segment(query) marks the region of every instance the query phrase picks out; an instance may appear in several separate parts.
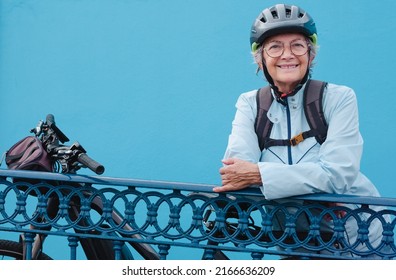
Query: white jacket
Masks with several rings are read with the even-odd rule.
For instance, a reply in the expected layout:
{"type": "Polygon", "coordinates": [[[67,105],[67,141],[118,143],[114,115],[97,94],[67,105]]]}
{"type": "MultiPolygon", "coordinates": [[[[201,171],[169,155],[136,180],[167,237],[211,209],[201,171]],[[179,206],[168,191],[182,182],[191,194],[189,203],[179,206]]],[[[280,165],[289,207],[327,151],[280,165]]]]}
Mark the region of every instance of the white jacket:
{"type": "MultiPolygon", "coordinates": [[[[331,84],[328,85],[324,92],[323,105],[324,115],[329,127],[326,141],[320,146],[313,136],[293,147],[275,146],[261,152],[258,145],[257,136],[254,129],[254,124],[257,112],[256,97],[256,90],[245,93],[240,96],[236,105],[237,111],[232,126],[232,130],[224,158],[237,158],[258,163],[263,183],[262,191],[267,200],[275,199],[318,192],[359,195],[364,196],[379,196],[377,189],[360,171],[360,163],[363,147],[363,141],[359,131],[358,109],[356,97],[354,91],[348,87],[331,84]]],[[[274,101],[269,109],[268,118],[274,123],[271,133],[271,139],[288,139],[310,128],[304,114],[303,103],[303,88],[293,96],[287,98],[288,107],[274,101]]]]}

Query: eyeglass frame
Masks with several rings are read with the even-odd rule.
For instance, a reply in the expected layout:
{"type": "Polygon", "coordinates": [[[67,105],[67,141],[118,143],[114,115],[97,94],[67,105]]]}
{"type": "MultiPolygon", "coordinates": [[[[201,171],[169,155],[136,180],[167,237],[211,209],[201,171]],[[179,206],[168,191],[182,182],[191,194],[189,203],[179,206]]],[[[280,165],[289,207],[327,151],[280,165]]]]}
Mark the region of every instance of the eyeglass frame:
{"type": "MultiPolygon", "coordinates": [[[[284,53],[285,49],[285,43],[280,41],[273,40],[263,45],[263,50],[269,57],[273,58],[277,58],[281,57],[284,53]],[[274,56],[269,54],[267,49],[266,46],[268,44],[272,42],[278,42],[282,44],[282,50],[278,56],[274,56]]],[[[311,49],[311,45],[309,42],[305,41],[302,39],[298,38],[293,40],[289,43],[289,48],[291,53],[296,56],[302,56],[308,53],[311,49]],[[292,49],[292,43],[297,41],[302,41],[306,43],[306,51],[302,54],[295,54],[292,49]]]]}

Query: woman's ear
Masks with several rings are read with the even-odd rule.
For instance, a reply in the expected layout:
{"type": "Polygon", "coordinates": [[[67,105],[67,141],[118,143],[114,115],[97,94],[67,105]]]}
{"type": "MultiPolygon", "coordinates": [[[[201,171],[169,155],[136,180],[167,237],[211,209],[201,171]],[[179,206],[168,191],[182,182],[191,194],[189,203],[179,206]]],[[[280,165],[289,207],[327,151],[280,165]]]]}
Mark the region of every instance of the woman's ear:
{"type": "Polygon", "coordinates": [[[262,60],[257,62],[258,67],[262,72],[263,70],[263,62],[265,65],[265,62],[264,57],[262,60]]]}
{"type": "Polygon", "coordinates": [[[257,62],[256,65],[257,63],[256,76],[260,71],[264,71],[263,70],[262,62],[257,62]]]}
{"type": "Polygon", "coordinates": [[[315,59],[315,55],[311,55],[309,61],[309,66],[311,66],[314,59],[315,59]]]}

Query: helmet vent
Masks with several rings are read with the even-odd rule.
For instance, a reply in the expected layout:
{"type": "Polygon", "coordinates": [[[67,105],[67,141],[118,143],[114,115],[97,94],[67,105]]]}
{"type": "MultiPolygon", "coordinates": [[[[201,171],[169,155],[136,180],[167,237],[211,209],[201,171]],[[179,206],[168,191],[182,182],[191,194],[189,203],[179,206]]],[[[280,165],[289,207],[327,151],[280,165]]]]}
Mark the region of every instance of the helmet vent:
{"type": "Polygon", "coordinates": [[[278,19],[279,18],[278,15],[277,11],[273,11],[271,12],[274,19],[278,19]]]}
{"type": "Polygon", "coordinates": [[[291,16],[291,9],[286,9],[286,18],[290,18],[291,16]]]}

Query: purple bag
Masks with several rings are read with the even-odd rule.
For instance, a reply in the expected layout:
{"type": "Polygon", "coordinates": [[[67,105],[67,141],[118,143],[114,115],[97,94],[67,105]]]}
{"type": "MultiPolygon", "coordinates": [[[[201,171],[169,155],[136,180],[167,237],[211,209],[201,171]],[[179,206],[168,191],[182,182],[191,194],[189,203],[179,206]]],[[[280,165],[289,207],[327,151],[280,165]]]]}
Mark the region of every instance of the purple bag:
{"type": "Polygon", "coordinates": [[[6,153],[5,161],[9,169],[18,170],[25,170],[40,171],[53,172],[53,165],[50,157],[44,148],[41,142],[37,137],[33,136],[27,136],[12,146],[6,153]]]}

